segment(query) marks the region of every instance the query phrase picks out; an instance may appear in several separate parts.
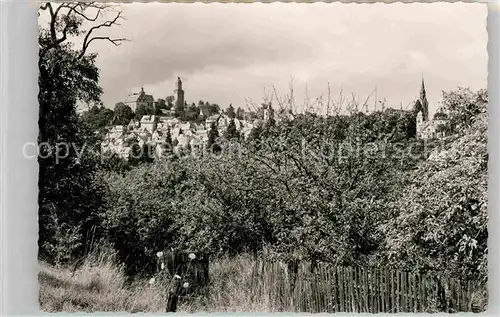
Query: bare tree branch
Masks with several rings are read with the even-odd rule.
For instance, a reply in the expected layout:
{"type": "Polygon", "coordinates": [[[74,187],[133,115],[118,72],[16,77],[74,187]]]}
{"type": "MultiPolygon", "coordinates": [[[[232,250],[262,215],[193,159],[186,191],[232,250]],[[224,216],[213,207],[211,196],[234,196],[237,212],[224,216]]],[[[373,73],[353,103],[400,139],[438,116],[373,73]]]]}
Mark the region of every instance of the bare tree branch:
{"type": "MultiPolygon", "coordinates": [[[[93,22],[97,21],[102,14],[103,11],[112,7],[111,5],[92,2],[90,3],[62,3],[56,8],[49,2],[40,5],[40,10],[48,10],[50,15],[49,29],[50,41],[48,45],[48,49],[56,47],[68,39],[68,34],[73,26],[75,28],[75,20],[70,17],[79,15],[78,16],[87,21],[93,22]],[[96,14],[91,16],[87,13],[85,11],[92,8],[97,10],[96,14]],[[62,16],[63,23],[62,30],[58,28],[62,16]],[[62,9],[67,9],[67,12],[63,13],[62,9]],[[60,33],[58,38],[58,29],[60,33]]],[[[103,27],[109,27],[120,24],[116,22],[120,19],[124,19],[119,11],[113,19],[94,26],[89,29],[85,36],[80,54],[79,53],[78,58],[82,58],[85,54],[91,42],[98,40],[106,40],[117,46],[122,42],[128,40],[124,38],[114,38],[103,36],[92,36],[92,33],[96,30],[103,27]]],[[[79,25],[77,20],[76,28],[79,25]]]]}
{"type": "MultiPolygon", "coordinates": [[[[63,42],[67,39],[67,33],[71,25],[72,24],[67,23],[66,24],[62,32],[63,34],[61,38],[57,40],[55,44],[57,45],[63,42]]],[[[79,5],[78,3],[71,7],[68,5],[66,6],[62,5],[56,10],[56,14],[63,6],[68,8],[70,9],[66,15],[69,17],[70,16],[72,12],[77,12],[76,9],[79,5]]]]}
{"type": "Polygon", "coordinates": [[[283,103],[277,92],[276,88],[273,84],[272,88],[273,86],[274,95],[276,96],[276,100],[279,106],[279,110],[280,112],[284,110],[286,108],[283,105],[283,103]]]}
{"type": "MultiPolygon", "coordinates": [[[[54,17],[55,15],[56,19],[61,9],[65,8],[69,8],[70,6],[70,4],[68,3],[63,3],[57,7],[54,13],[54,17]]],[[[77,4],[76,4],[75,7],[79,5],[77,4]]]]}
{"type": "Polygon", "coordinates": [[[102,27],[110,27],[114,25],[120,25],[116,22],[120,19],[122,19],[121,14],[121,12],[118,12],[114,19],[106,21],[89,29],[85,37],[82,45],[82,49],[78,57],[78,58],[82,58],[85,54],[89,46],[92,41],[101,39],[103,40],[107,40],[114,44],[115,46],[119,46],[120,45],[122,41],[126,41],[128,39],[123,38],[113,39],[109,37],[92,37],[91,39],[91,34],[96,30],[102,27]]]}
{"type": "Polygon", "coordinates": [[[111,8],[111,6],[106,4],[92,3],[85,4],[81,3],[78,5],[82,8],[82,12],[81,12],[77,10],[74,12],[83,18],[88,21],[95,22],[101,15],[104,10],[111,8]],[[86,8],[93,8],[97,9],[96,15],[93,18],[88,16],[89,15],[84,14],[84,10],[88,9],[86,8]]]}
{"type": "Polygon", "coordinates": [[[121,42],[126,41],[128,40],[125,38],[121,38],[113,39],[109,37],[92,37],[88,42],[88,44],[95,40],[107,40],[116,46],[122,45],[121,44],[121,42]]]}

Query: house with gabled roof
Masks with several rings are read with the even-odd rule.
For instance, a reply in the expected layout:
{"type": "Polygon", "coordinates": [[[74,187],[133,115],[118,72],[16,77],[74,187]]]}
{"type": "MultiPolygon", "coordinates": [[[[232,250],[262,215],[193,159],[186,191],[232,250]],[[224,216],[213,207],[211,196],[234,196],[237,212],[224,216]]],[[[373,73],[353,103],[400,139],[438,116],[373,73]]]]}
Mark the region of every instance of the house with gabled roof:
{"type": "Polygon", "coordinates": [[[143,87],[141,87],[141,91],[137,93],[133,93],[128,96],[124,102],[125,105],[129,106],[132,110],[134,112],[136,111],[138,107],[142,105],[148,107],[154,107],[154,99],[152,95],[150,95],[146,94],[143,87]]]}
{"type": "Polygon", "coordinates": [[[156,129],[157,121],[157,117],[154,115],[143,115],[140,121],[140,125],[141,129],[145,128],[146,129],[151,133],[153,133],[156,129]]]}

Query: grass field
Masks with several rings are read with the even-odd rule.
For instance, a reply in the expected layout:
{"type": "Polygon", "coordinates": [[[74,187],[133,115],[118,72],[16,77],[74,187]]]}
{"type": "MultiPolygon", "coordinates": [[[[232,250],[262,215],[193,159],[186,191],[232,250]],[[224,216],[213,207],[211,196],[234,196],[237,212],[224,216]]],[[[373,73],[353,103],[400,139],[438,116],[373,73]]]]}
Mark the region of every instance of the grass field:
{"type": "MultiPolygon", "coordinates": [[[[332,287],[337,281],[323,269],[313,278],[306,265],[299,270],[293,290],[286,278],[290,274],[282,264],[270,265],[263,261],[246,255],[236,257],[219,259],[210,263],[210,284],[203,296],[181,297],[178,307],[178,312],[291,312],[297,311],[316,312],[329,312],[340,309],[350,311],[371,311],[362,297],[358,298],[351,294],[360,294],[363,288],[353,293],[349,278],[343,282],[342,291],[347,290],[340,298],[347,298],[340,307],[333,308],[333,305],[339,305],[338,300],[334,299],[336,292],[332,287]]],[[[114,263],[112,257],[100,256],[88,258],[76,271],[69,267],[57,267],[41,262],[39,275],[40,295],[40,306],[43,311],[50,312],[165,312],[168,286],[158,275],[153,284],[149,278],[127,282],[122,269],[114,263]]],[[[409,307],[410,311],[439,312],[435,299],[409,307]]],[[[486,289],[472,292],[472,305],[485,309],[487,294],[486,289]]],[[[376,290],[385,288],[379,286],[376,290]]]]}
{"type": "MultiPolygon", "coordinates": [[[[40,306],[43,311],[50,312],[97,312],[101,311],[126,312],[165,312],[167,294],[165,285],[156,283],[151,285],[147,279],[135,281],[128,285],[123,271],[110,260],[103,259],[97,260],[85,261],[85,263],[73,272],[72,268],[57,267],[41,262],[39,275],[40,295],[40,306]]],[[[253,291],[249,284],[252,265],[250,259],[246,257],[219,260],[211,265],[211,289],[216,291],[211,291],[207,296],[194,298],[185,298],[181,300],[178,311],[185,312],[206,311],[210,312],[233,311],[272,311],[270,304],[265,298],[270,298],[263,293],[260,299],[249,293],[253,291]]]]}

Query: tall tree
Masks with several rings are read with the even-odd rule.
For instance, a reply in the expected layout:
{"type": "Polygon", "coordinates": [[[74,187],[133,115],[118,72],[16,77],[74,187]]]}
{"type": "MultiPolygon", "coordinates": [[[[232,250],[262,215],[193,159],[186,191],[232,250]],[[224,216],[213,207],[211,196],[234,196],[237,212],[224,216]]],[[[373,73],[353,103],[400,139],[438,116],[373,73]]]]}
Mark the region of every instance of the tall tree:
{"type": "Polygon", "coordinates": [[[231,119],[229,123],[226,131],[225,136],[228,140],[235,139],[239,139],[240,136],[237,130],[237,129],[234,118],[232,119],[231,119]]]}
{"type": "Polygon", "coordinates": [[[192,103],[186,110],[185,117],[186,120],[191,121],[195,121],[198,119],[199,115],[199,108],[194,104],[196,103],[192,103]]]}
{"type": "Polygon", "coordinates": [[[98,23],[103,12],[112,7],[108,4],[84,3],[41,3],[39,14],[46,14],[49,22],[40,28],[39,35],[39,136],[39,144],[44,144],[38,159],[39,165],[39,255],[47,260],[62,262],[83,254],[87,245],[86,239],[98,223],[97,215],[103,205],[100,185],[97,181],[96,170],[98,156],[92,151],[93,136],[76,114],[76,104],[79,99],[88,102],[99,102],[102,91],[98,84],[99,70],[95,64],[97,55],[87,51],[93,42],[104,40],[118,46],[125,39],[95,36],[96,29],[111,27],[121,19],[121,12],[117,12],[113,19],[98,23]],[[83,36],[82,44],[76,45],[67,39],[72,36],[83,36]],[[83,22],[96,23],[85,32],[82,27],[83,22]]]}
{"type": "Polygon", "coordinates": [[[87,111],[83,112],[82,117],[83,122],[87,124],[92,131],[99,130],[106,126],[110,124],[114,116],[114,112],[110,109],[103,106],[97,107],[99,106],[94,106],[87,111]]]}
{"type": "Polygon", "coordinates": [[[244,118],[244,110],[240,107],[238,107],[236,111],[236,118],[239,120],[243,120],[244,118]]]}
{"type": "Polygon", "coordinates": [[[211,115],[218,114],[222,113],[221,112],[219,105],[215,104],[211,104],[209,105],[210,109],[211,115]]]}
{"type": "Polygon", "coordinates": [[[115,105],[114,111],[115,117],[116,119],[115,124],[125,125],[129,123],[131,119],[135,118],[134,117],[134,114],[130,106],[126,105],[125,104],[120,102],[115,105]]]}
{"type": "Polygon", "coordinates": [[[174,103],[175,97],[172,95],[168,96],[165,99],[166,105],[166,109],[168,110],[172,110],[170,109],[174,108],[174,103]]]}
{"type": "Polygon", "coordinates": [[[236,116],[236,114],[233,106],[232,105],[231,103],[227,109],[226,109],[225,113],[230,119],[234,119],[236,116]]]}
{"type": "Polygon", "coordinates": [[[215,122],[212,122],[208,134],[207,149],[212,152],[218,152],[220,151],[220,147],[217,143],[219,136],[218,128],[215,122]]]}
{"type": "Polygon", "coordinates": [[[165,142],[165,148],[168,153],[171,153],[173,150],[173,143],[170,128],[168,128],[166,133],[165,142]]]}
{"type": "Polygon", "coordinates": [[[161,114],[161,110],[163,109],[167,109],[166,101],[163,99],[159,98],[155,103],[155,105],[154,114],[159,115],[161,114]]]}

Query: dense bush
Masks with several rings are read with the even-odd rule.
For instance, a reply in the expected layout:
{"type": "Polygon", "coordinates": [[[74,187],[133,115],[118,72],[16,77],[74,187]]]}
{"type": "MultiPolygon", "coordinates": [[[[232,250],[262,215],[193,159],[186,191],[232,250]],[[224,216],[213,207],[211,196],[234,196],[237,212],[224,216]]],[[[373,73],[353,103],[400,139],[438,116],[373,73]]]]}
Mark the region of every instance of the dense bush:
{"type": "Polygon", "coordinates": [[[484,282],[487,276],[487,164],[488,160],[487,147],[487,132],[486,99],[478,102],[476,98],[463,99],[463,90],[458,90],[458,96],[452,93],[445,93],[444,104],[456,103],[459,98],[461,104],[454,104],[450,113],[452,122],[465,122],[455,125],[464,127],[446,140],[440,151],[435,151],[427,161],[420,164],[419,168],[411,173],[412,183],[401,191],[397,204],[398,216],[387,220],[382,229],[387,233],[387,254],[391,263],[413,270],[436,270],[484,282]],[[469,112],[471,108],[477,109],[469,112]]]}
{"type": "Polygon", "coordinates": [[[106,173],[104,177],[108,187],[107,200],[108,209],[101,216],[106,237],[114,246],[118,253],[119,260],[127,265],[128,272],[133,274],[153,269],[156,264],[154,254],[158,251],[171,246],[178,234],[176,228],[176,219],[179,212],[177,208],[179,198],[183,196],[183,184],[186,180],[186,170],[180,165],[173,163],[165,164],[161,161],[154,164],[143,163],[126,173],[120,172],[106,173]]]}
{"type": "Polygon", "coordinates": [[[125,260],[137,269],[146,267],[153,251],[168,247],[187,249],[199,252],[234,254],[245,252],[257,252],[266,246],[279,258],[318,260],[347,264],[367,264],[379,248],[382,240],[376,226],[387,217],[387,204],[393,200],[403,174],[420,160],[423,154],[421,144],[411,137],[412,113],[388,111],[384,113],[326,118],[304,117],[266,128],[258,140],[252,139],[246,142],[221,144],[222,152],[201,157],[187,155],[177,160],[158,160],[152,164],[143,164],[125,173],[111,173],[107,178],[110,190],[108,210],[103,217],[109,239],[113,241],[125,260]],[[417,145],[414,157],[404,155],[402,151],[411,142],[417,145]]]}

